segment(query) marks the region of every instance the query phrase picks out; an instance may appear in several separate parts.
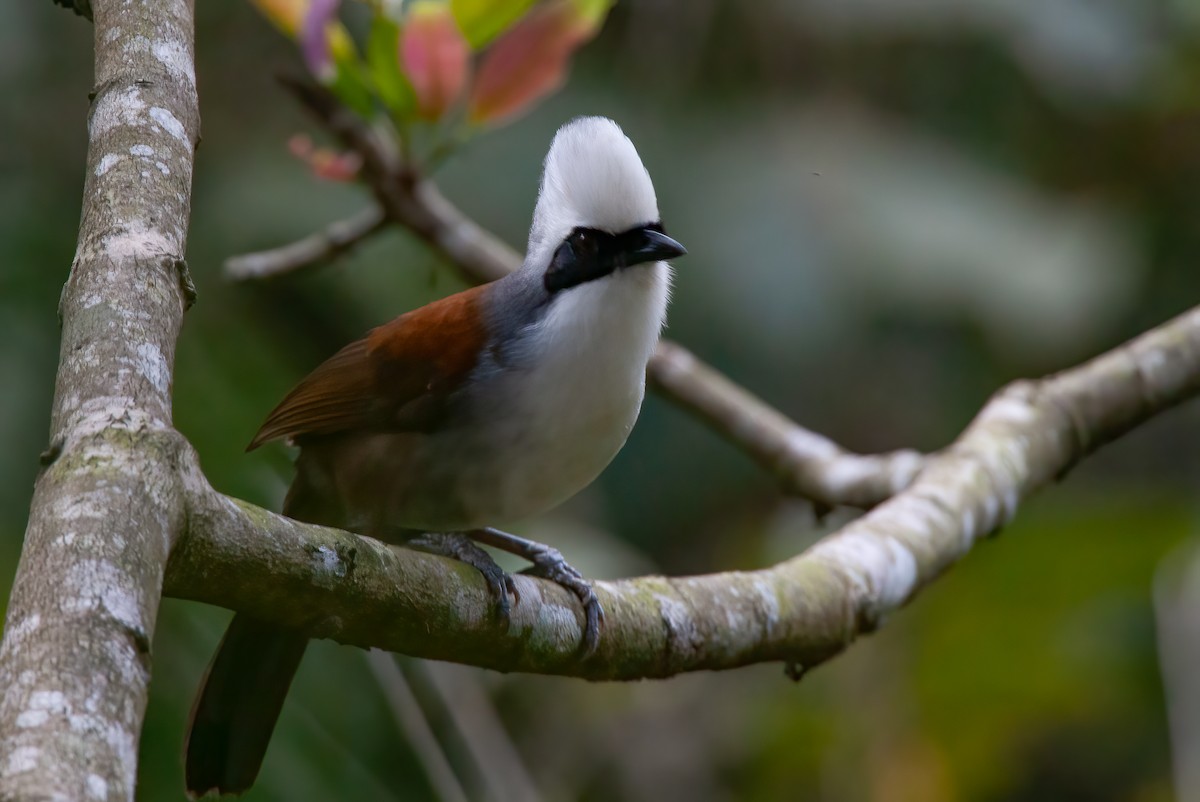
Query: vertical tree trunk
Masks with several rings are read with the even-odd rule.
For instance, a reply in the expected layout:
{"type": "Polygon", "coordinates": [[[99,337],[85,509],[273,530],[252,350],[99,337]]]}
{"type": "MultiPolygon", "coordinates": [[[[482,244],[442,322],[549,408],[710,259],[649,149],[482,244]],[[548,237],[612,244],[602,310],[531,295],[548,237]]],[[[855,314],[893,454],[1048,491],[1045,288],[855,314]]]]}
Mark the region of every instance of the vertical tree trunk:
{"type": "Polygon", "coordinates": [[[171,427],[170,394],[175,343],[191,290],[183,260],[189,212],[193,156],[199,122],[193,63],[193,12],[188,0],[96,0],[94,9],[96,77],[88,125],[89,147],[78,248],[61,301],[63,334],[52,414],[51,439],[34,492],[25,543],[9,605],[0,664],[0,790],[1,799],[133,799],[137,749],[149,681],[150,648],[168,550],[184,519],[177,465],[187,445],[171,427]]]}

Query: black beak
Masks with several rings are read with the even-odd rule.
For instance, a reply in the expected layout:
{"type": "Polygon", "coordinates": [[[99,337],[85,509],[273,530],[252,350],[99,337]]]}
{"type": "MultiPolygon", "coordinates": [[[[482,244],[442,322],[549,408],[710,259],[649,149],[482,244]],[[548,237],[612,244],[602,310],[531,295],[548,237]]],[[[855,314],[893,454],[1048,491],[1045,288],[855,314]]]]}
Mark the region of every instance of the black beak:
{"type": "Polygon", "coordinates": [[[685,247],[677,241],[652,227],[645,227],[628,232],[620,238],[626,241],[622,243],[621,254],[626,265],[630,265],[667,260],[685,255],[687,251],[685,247]]]}

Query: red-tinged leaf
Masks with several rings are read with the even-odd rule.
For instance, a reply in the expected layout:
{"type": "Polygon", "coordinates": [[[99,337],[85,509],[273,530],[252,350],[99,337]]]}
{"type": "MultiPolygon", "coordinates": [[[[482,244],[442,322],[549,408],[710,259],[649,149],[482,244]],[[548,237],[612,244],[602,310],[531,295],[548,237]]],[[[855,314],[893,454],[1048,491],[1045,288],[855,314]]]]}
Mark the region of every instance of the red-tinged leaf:
{"type": "Polygon", "coordinates": [[[340,153],[322,149],[315,152],[310,162],[314,174],[320,179],[338,182],[350,182],[356,178],[361,167],[361,157],[352,152],[340,153]]]}
{"type": "Polygon", "coordinates": [[[306,134],[298,133],[290,137],[287,144],[289,153],[294,157],[303,161],[307,161],[314,151],[314,145],[311,138],[306,134]]]}
{"type": "Polygon", "coordinates": [[[496,41],[484,55],[470,100],[470,119],[476,123],[493,122],[512,117],[559,88],[565,82],[571,54],[598,31],[608,4],[602,4],[603,11],[597,14],[598,3],[582,3],[577,0],[552,0],[536,8],[496,41]]]}
{"type": "Polygon", "coordinates": [[[340,152],[324,147],[316,147],[310,137],[305,134],[295,134],[288,141],[287,147],[291,155],[307,165],[316,177],[326,180],[344,182],[355,180],[361,167],[361,157],[353,152],[340,152]]]}
{"type": "Polygon", "coordinates": [[[412,86],[416,98],[419,115],[427,119],[437,119],[462,96],[468,79],[470,48],[458,28],[447,4],[436,0],[418,0],[411,5],[401,34],[400,57],[404,72],[412,86]]]}

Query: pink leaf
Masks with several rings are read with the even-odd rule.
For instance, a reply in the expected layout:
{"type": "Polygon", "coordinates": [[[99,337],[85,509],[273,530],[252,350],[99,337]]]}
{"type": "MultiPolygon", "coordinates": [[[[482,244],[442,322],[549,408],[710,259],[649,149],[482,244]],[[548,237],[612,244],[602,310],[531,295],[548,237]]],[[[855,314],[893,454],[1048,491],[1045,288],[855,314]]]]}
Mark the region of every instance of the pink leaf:
{"type": "Polygon", "coordinates": [[[400,57],[404,71],[412,85],[417,101],[418,112],[426,119],[437,119],[462,96],[468,78],[469,60],[469,46],[459,30],[447,4],[433,0],[419,0],[411,5],[401,34],[400,57]]]}
{"type": "Polygon", "coordinates": [[[346,182],[355,180],[361,167],[361,157],[353,152],[340,152],[324,147],[317,147],[307,134],[295,134],[288,140],[287,147],[292,156],[305,163],[316,177],[329,181],[346,182]]]}
{"type": "Polygon", "coordinates": [[[580,3],[569,0],[552,0],[537,7],[494,43],[483,58],[470,101],[470,117],[473,122],[492,122],[518,114],[543,97],[558,89],[565,82],[570,55],[595,34],[603,17],[584,9],[580,3]]]}
{"type": "Polygon", "coordinates": [[[287,144],[289,152],[296,158],[306,162],[315,149],[311,139],[307,134],[298,133],[290,137],[287,144]]]}
{"type": "Polygon", "coordinates": [[[361,157],[354,152],[339,153],[322,149],[315,152],[310,162],[313,172],[317,177],[328,181],[341,182],[349,182],[355,180],[361,168],[361,157]]]}

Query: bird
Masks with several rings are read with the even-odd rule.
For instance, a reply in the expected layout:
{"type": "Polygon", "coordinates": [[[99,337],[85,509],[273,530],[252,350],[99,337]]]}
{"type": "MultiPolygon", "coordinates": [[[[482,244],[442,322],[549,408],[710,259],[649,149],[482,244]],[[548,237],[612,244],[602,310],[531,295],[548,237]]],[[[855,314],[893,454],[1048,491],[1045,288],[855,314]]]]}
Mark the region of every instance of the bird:
{"type": "MultiPolygon", "coordinates": [[[[621,450],[638,416],[644,396],[646,367],[664,326],[672,276],[668,261],[687,252],[663,227],[653,182],[632,141],[607,117],[578,117],[557,130],[545,160],[522,267],[498,280],[444,298],[404,314],[339,350],[299,383],[268,416],[247,449],[280,439],[299,447],[295,476],[282,509],[292,519],[344,529],[392,543],[414,545],[468,562],[483,573],[503,619],[516,589],[480,543],[530,559],[534,571],[568,588],[581,600],[586,616],[581,650],[586,658],[598,641],[603,612],[590,583],[553,548],[497,529],[553,508],[588,486],[621,450]]],[[[255,781],[291,682],[309,637],[238,613],[233,619],[207,671],[192,712],[185,752],[186,783],[190,795],[242,793],[255,781]]]]}

